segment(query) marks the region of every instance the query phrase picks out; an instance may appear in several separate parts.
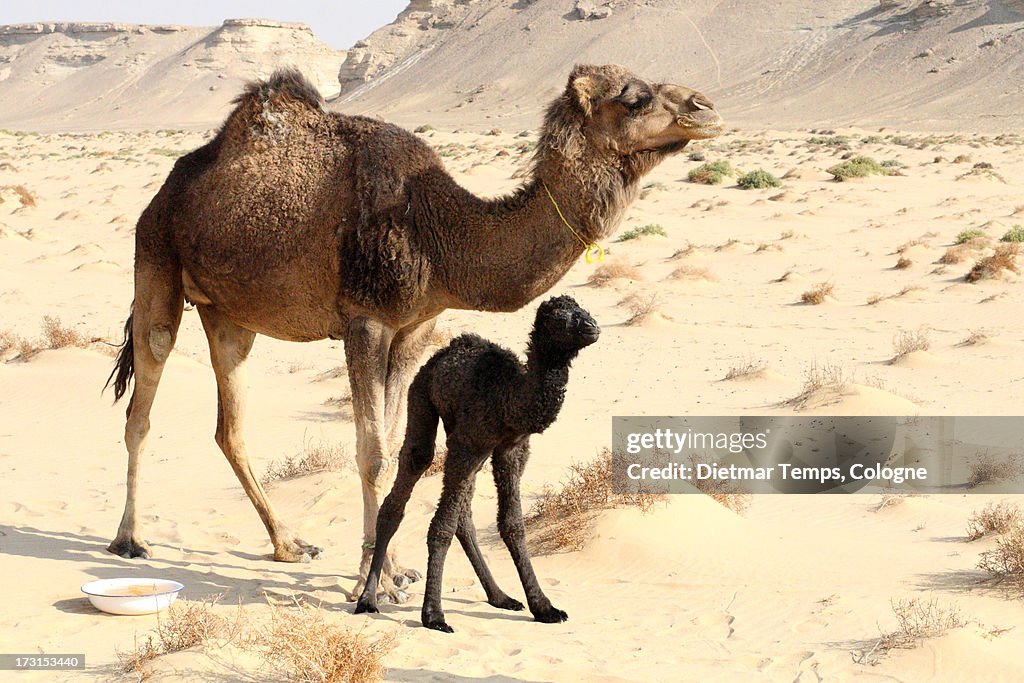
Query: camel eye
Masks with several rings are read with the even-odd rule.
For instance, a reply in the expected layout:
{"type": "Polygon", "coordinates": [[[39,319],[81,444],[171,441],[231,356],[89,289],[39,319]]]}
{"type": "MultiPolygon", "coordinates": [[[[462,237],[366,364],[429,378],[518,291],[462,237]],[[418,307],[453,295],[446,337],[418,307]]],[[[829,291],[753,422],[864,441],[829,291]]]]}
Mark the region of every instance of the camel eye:
{"type": "Polygon", "coordinates": [[[640,111],[647,107],[653,99],[651,93],[645,89],[639,88],[628,83],[622,90],[616,100],[621,104],[632,114],[640,111]]]}

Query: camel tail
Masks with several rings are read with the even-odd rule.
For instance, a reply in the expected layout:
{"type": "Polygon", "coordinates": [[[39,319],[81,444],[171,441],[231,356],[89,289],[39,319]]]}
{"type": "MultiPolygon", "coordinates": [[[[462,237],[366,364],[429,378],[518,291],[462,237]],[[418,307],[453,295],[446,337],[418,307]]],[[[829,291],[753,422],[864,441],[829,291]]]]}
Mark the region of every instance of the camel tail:
{"type": "Polygon", "coordinates": [[[115,403],[126,393],[128,385],[134,375],[133,323],[134,313],[134,302],[132,310],[124,326],[124,339],[119,349],[114,367],[105,385],[104,390],[113,382],[114,387],[115,403]]]}

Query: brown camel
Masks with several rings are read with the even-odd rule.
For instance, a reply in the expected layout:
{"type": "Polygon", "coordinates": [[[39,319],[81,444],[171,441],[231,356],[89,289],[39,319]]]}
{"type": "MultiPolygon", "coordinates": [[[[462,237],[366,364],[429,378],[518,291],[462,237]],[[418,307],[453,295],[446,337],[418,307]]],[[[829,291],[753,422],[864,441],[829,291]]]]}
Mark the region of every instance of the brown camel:
{"type": "MultiPolygon", "coordinates": [[[[242,434],[245,361],[257,333],[292,341],[343,339],[353,400],[357,463],[362,485],[364,534],[358,597],[373,553],[378,509],[403,432],[407,390],[437,315],[447,308],[514,312],[551,288],[582,255],[586,244],[607,237],[617,226],[643,175],[690,140],[714,137],[723,123],[706,96],[682,86],[649,82],[616,65],[579,65],[571,72],[565,92],[549,106],[533,160],[532,179],[509,196],[485,201],[462,188],[446,172],[437,154],[419,138],[393,125],[365,117],[325,112],[320,94],[298,73],[288,69],[247,87],[214,140],[178,160],[163,186],[142,214],[136,228],[135,300],[113,376],[117,399],[123,395],[134,372],[135,386],[127,411],[125,435],[128,459],[126,508],[110,551],[125,557],[148,557],[151,551],[141,535],[136,514],[138,470],[158,381],[174,344],[185,300],[196,305],[206,332],[218,388],[218,417],[215,437],[270,534],[276,561],[308,561],[322,551],[296,536],[276,514],[251,467],[242,434]]],[[[382,568],[381,587],[394,601],[405,598],[400,589],[418,573],[399,569],[392,555],[382,568]]]]}

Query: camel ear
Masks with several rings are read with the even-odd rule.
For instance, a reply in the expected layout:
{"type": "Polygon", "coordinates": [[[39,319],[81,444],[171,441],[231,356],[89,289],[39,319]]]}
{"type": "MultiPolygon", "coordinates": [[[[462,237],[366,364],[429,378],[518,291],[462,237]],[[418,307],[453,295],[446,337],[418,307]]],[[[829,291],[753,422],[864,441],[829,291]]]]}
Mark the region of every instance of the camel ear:
{"type": "Polygon", "coordinates": [[[591,116],[593,112],[593,105],[598,93],[599,88],[595,78],[587,75],[581,75],[572,79],[570,84],[572,90],[575,95],[577,102],[587,117],[591,116]]]}

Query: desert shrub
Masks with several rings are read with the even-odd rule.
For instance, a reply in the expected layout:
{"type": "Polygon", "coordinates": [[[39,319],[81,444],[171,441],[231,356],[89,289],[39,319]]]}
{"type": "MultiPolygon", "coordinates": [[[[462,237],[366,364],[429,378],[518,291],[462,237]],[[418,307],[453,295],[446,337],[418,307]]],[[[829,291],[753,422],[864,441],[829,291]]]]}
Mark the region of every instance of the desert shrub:
{"type": "Polygon", "coordinates": [[[969,155],[964,154],[960,154],[953,159],[953,163],[959,164],[962,163],[970,163],[971,159],[969,155]]]}
{"type": "Polygon", "coordinates": [[[973,247],[967,244],[962,244],[947,249],[942,256],[938,259],[938,263],[948,265],[960,263],[968,259],[973,251],[973,247]]]}
{"type": "Polygon", "coordinates": [[[72,347],[85,348],[91,343],[89,338],[63,324],[60,319],[52,316],[44,316],[42,325],[44,341],[48,349],[58,349],[72,347]]]}
{"type": "Polygon", "coordinates": [[[715,276],[705,267],[701,267],[684,265],[677,268],[668,276],[672,279],[683,280],[699,280],[716,281],[715,276]]]}
{"type": "Polygon", "coordinates": [[[527,516],[526,525],[531,531],[531,545],[540,553],[564,550],[579,550],[587,539],[589,522],[597,512],[614,507],[636,507],[645,512],[650,511],[656,504],[664,499],[664,495],[640,491],[636,493],[614,493],[613,488],[613,460],[611,451],[606,449],[592,462],[585,465],[577,463],[570,466],[568,478],[557,489],[546,485],[527,516]]]}
{"type": "Polygon", "coordinates": [[[337,471],[343,468],[349,459],[344,448],[339,445],[316,440],[307,442],[300,453],[270,462],[261,480],[264,485],[277,481],[281,481],[326,471],[337,471]]]}
{"type": "Polygon", "coordinates": [[[421,133],[419,134],[430,132],[435,130],[431,124],[424,124],[415,128],[414,131],[416,133],[421,133]]]}
{"type": "Polygon", "coordinates": [[[1020,508],[1016,505],[1004,501],[999,503],[990,503],[983,508],[972,513],[967,524],[967,541],[973,541],[989,535],[1006,533],[1021,522],[1020,508]]]}
{"type": "Polygon", "coordinates": [[[858,156],[839,164],[835,165],[827,169],[827,172],[833,176],[835,180],[841,182],[853,178],[866,177],[872,175],[892,175],[892,170],[883,166],[873,159],[866,156],[858,156]]]}
{"type": "MultiPolygon", "coordinates": [[[[733,480],[724,478],[712,477],[699,478],[695,477],[689,481],[697,489],[728,509],[738,514],[743,514],[748,508],[752,501],[752,494],[742,491],[741,487],[733,480]]],[[[689,458],[690,465],[695,472],[698,464],[709,464],[709,461],[696,454],[691,454],[689,458]]]]}
{"type": "Polygon", "coordinates": [[[257,647],[265,659],[284,673],[291,680],[313,683],[366,683],[384,680],[383,658],[396,646],[395,634],[388,634],[372,640],[361,633],[327,622],[322,608],[303,605],[292,607],[275,607],[272,611],[271,623],[257,638],[257,647]]]}
{"type": "Polygon", "coordinates": [[[955,244],[959,245],[969,243],[974,241],[987,239],[987,235],[983,230],[976,228],[972,228],[961,231],[955,238],[955,244]]]}
{"type": "Polygon", "coordinates": [[[624,242],[648,235],[655,235],[666,236],[667,234],[664,228],[659,224],[648,224],[631,229],[621,234],[615,242],[624,242]]]}
{"type": "Polygon", "coordinates": [[[759,189],[780,187],[781,183],[778,178],[766,171],[758,169],[744,174],[738,178],[737,183],[741,189],[759,189]]]}
{"type": "Polygon", "coordinates": [[[704,153],[700,151],[694,151],[689,153],[688,158],[690,161],[699,162],[705,162],[706,158],[704,153]]]}
{"type": "Polygon", "coordinates": [[[897,625],[895,629],[882,634],[870,651],[863,653],[857,661],[870,664],[877,663],[879,658],[893,649],[906,649],[915,647],[922,640],[941,636],[950,630],[963,627],[966,623],[956,606],[947,608],[940,606],[936,599],[926,600],[919,598],[912,598],[891,601],[891,608],[896,617],[897,625]]]}
{"type": "Polygon", "coordinates": [[[801,296],[801,302],[811,305],[818,305],[824,303],[827,297],[833,296],[834,286],[831,282],[824,282],[818,284],[812,289],[804,292],[801,296]]]}
{"type": "Polygon", "coordinates": [[[35,196],[23,185],[6,185],[4,186],[0,186],[0,190],[9,190],[17,196],[21,205],[25,207],[34,207],[38,205],[35,196]]]}
{"type": "Polygon", "coordinates": [[[1001,461],[989,452],[977,452],[969,461],[970,476],[967,483],[968,488],[973,488],[982,485],[1014,480],[1024,472],[1024,465],[1019,454],[1011,454],[1001,461]]]}
{"type": "Polygon", "coordinates": [[[758,376],[766,369],[767,365],[764,361],[748,358],[739,364],[730,367],[722,381],[742,380],[749,379],[758,376]]]}
{"type": "Polygon", "coordinates": [[[607,286],[617,279],[621,279],[636,280],[641,279],[638,269],[627,263],[609,263],[598,266],[593,273],[587,280],[587,284],[597,287],[603,287],[607,286]]]}
{"type": "Polygon", "coordinates": [[[1017,522],[996,539],[996,547],[992,550],[981,553],[977,566],[995,578],[1002,580],[1008,579],[1018,581],[1024,576],[1024,524],[1017,522]]]}
{"type": "Polygon", "coordinates": [[[906,164],[898,160],[892,159],[886,159],[888,160],[883,160],[880,164],[881,167],[888,169],[896,170],[906,168],[906,164]]]}
{"type": "Polygon", "coordinates": [[[826,391],[841,392],[848,384],[842,367],[833,363],[827,363],[820,365],[815,361],[805,372],[801,392],[796,396],[781,403],[785,406],[789,406],[799,409],[808,403],[817,392],[826,391]]]}
{"type": "Polygon", "coordinates": [[[894,267],[895,269],[900,270],[906,269],[910,268],[913,264],[912,260],[906,257],[900,257],[894,267]]]}
{"type": "Polygon", "coordinates": [[[238,635],[241,624],[241,609],[237,621],[231,622],[213,612],[217,599],[198,602],[179,601],[170,606],[165,614],[157,614],[158,623],[154,634],[147,635],[141,642],[137,637],[133,650],[115,653],[122,672],[138,674],[140,681],[149,677],[148,664],[161,655],[177,652],[199,645],[204,645],[214,640],[221,639],[231,640],[238,635]]]}
{"type": "Polygon", "coordinates": [[[725,160],[716,161],[705,163],[698,167],[689,171],[687,178],[689,182],[711,185],[720,184],[725,178],[734,174],[734,171],[729,162],[725,160]]]}
{"type": "Polygon", "coordinates": [[[1001,241],[1004,242],[1008,242],[1019,243],[1024,242],[1024,226],[1020,225],[1015,225],[1002,236],[1001,241]]]}
{"type": "Polygon", "coordinates": [[[647,320],[660,309],[660,300],[657,294],[653,294],[646,296],[642,296],[636,293],[633,293],[623,299],[619,304],[626,307],[631,315],[624,323],[628,326],[632,326],[640,324],[647,320]]]}
{"type": "Polygon", "coordinates": [[[927,351],[930,347],[930,341],[926,328],[921,328],[916,331],[900,331],[893,339],[893,347],[895,355],[890,362],[895,362],[904,357],[916,351],[927,351]]]}
{"type": "Polygon", "coordinates": [[[999,278],[1004,270],[1019,274],[1019,269],[1016,263],[1016,258],[1019,253],[1020,248],[1018,244],[1013,241],[997,245],[993,254],[979,260],[965,276],[967,282],[976,282],[982,280],[999,278]]]}

